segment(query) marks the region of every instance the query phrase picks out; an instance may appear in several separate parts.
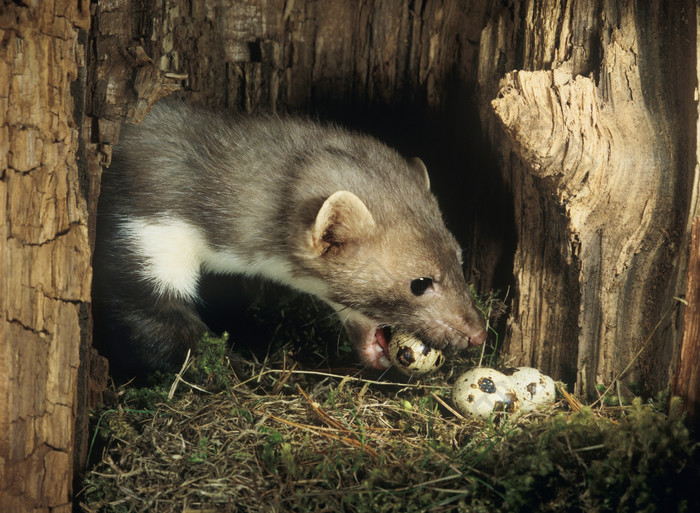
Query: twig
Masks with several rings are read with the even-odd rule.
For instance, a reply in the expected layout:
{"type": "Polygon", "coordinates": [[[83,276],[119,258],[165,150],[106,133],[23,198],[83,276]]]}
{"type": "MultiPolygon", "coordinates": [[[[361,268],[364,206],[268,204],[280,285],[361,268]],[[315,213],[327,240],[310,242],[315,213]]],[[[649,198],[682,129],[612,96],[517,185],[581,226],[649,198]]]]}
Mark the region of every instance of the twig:
{"type": "Polygon", "coordinates": [[[191,355],[191,351],[189,348],[184,362],[180,370],[176,375],[174,380],[171,386],[168,396],[168,400],[172,400],[178,386],[179,382],[181,382],[187,385],[192,388],[204,393],[210,394],[210,392],[198,386],[188,382],[182,378],[183,375],[192,363],[191,355]]]}
{"type": "Polygon", "coordinates": [[[269,369],[259,373],[254,377],[232,386],[233,389],[240,387],[254,380],[258,380],[267,374],[275,373],[278,374],[283,374],[287,373],[303,375],[311,375],[335,378],[349,380],[360,383],[367,383],[375,385],[390,386],[398,386],[406,388],[421,388],[444,389],[448,389],[449,387],[433,385],[427,385],[423,383],[400,383],[389,381],[381,381],[371,380],[350,376],[318,371],[295,370],[275,369],[269,369]]]}

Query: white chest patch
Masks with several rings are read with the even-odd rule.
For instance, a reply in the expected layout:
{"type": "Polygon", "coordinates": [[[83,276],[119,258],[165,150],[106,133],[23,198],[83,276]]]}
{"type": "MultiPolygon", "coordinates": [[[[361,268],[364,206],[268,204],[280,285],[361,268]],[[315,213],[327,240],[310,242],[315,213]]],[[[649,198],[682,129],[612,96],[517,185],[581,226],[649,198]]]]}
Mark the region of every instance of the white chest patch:
{"type": "Polygon", "coordinates": [[[269,257],[246,258],[232,249],[222,250],[214,249],[207,241],[202,230],[182,220],[175,218],[160,218],[156,219],[130,219],[121,224],[120,230],[124,243],[131,246],[141,261],[140,273],[143,279],[153,285],[159,295],[169,294],[186,299],[195,299],[198,295],[198,284],[202,271],[224,274],[238,274],[250,276],[260,276],[318,296],[322,298],[326,296],[326,287],[324,282],[316,278],[295,276],[291,264],[283,258],[275,256],[269,257]]]}
{"type": "Polygon", "coordinates": [[[203,256],[207,251],[207,244],[200,231],[187,223],[176,219],[163,218],[158,220],[132,219],[123,223],[120,230],[125,243],[131,246],[141,261],[142,265],[139,271],[143,278],[154,286],[159,295],[169,293],[177,297],[191,299],[197,296],[197,289],[203,256]]]}

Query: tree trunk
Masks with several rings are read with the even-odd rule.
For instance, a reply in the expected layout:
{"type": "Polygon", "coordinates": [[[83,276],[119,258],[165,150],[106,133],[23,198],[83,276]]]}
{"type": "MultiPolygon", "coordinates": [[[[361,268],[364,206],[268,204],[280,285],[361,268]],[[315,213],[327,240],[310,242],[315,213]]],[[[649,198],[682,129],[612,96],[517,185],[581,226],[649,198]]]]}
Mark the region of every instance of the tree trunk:
{"type": "Polygon", "coordinates": [[[514,264],[516,295],[505,348],[515,363],[535,365],[576,386],[578,392],[590,392],[597,383],[609,384],[634,362],[624,381],[638,381],[651,393],[668,386],[682,335],[680,308],[674,297],[683,295],[691,221],[697,213],[698,178],[695,166],[695,103],[693,99],[697,68],[695,3],[689,1],[667,8],[663,2],[617,2],[532,0],[507,2],[494,11],[482,35],[480,58],[480,109],[492,146],[500,150],[504,179],[512,189],[518,244],[514,264]]]}
{"type": "Polygon", "coordinates": [[[32,9],[21,2],[5,3],[0,7],[0,213],[2,217],[0,284],[0,445],[0,502],[2,511],[71,511],[73,452],[80,342],[90,334],[85,331],[91,276],[87,223],[87,209],[75,156],[79,145],[78,126],[74,117],[80,106],[79,80],[84,50],[79,38],[89,24],[89,2],[59,1],[38,2],[32,9]]]}

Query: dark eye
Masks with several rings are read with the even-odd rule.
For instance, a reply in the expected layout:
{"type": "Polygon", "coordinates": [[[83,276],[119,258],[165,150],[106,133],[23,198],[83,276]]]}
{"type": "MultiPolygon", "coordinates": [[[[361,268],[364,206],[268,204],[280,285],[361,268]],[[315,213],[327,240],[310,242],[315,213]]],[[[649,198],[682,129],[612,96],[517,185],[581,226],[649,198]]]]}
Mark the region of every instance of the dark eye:
{"type": "Polygon", "coordinates": [[[432,278],[428,277],[422,277],[412,280],[410,283],[410,288],[412,293],[417,296],[423,295],[427,289],[431,287],[433,282],[432,278]]]}

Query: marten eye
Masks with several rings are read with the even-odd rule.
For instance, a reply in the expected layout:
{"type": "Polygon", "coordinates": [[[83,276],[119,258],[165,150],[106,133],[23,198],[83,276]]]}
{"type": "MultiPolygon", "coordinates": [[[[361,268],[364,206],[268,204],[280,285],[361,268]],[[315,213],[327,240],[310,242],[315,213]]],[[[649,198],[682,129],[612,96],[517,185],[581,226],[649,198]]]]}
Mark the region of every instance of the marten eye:
{"type": "Polygon", "coordinates": [[[433,279],[429,277],[422,277],[412,280],[410,283],[410,288],[412,293],[416,296],[420,296],[424,294],[428,289],[432,287],[433,279]]]}

